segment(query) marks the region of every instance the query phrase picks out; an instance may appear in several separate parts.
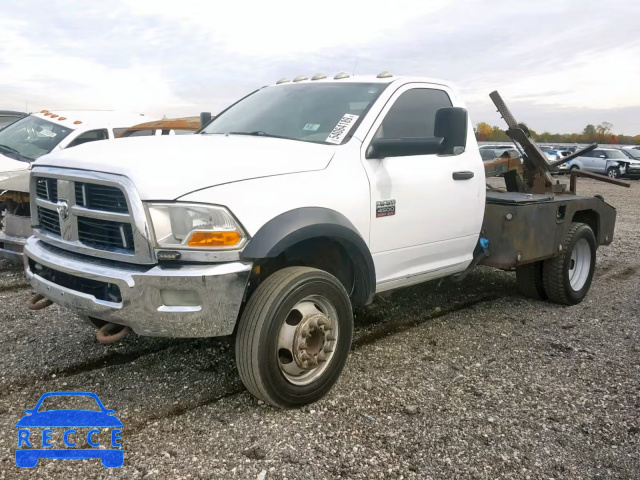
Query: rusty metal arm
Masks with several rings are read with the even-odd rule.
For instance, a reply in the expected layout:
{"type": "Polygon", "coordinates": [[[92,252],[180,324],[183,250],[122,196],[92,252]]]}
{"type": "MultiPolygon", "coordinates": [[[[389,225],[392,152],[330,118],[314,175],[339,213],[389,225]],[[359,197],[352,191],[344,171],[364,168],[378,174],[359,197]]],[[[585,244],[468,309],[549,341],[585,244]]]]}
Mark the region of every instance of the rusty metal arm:
{"type": "Polygon", "coordinates": [[[554,183],[546,156],[531,137],[525,127],[517,122],[504,101],[496,90],[489,95],[497,109],[509,128],[506,133],[511,139],[518,142],[522,147],[525,153],[525,176],[529,187],[535,191],[540,188],[551,187],[554,183]],[[535,177],[540,177],[544,178],[544,184],[536,187],[537,183],[535,177]]]}
{"type": "Polygon", "coordinates": [[[577,177],[582,177],[589,178],[623,187],[630,188],[631,184],[630,183],[619,180],[602,175],[590,172],[583,170],[575,170],[571,172],[570,179],[570,192],[575,194],[577,189],[577,177]]]}

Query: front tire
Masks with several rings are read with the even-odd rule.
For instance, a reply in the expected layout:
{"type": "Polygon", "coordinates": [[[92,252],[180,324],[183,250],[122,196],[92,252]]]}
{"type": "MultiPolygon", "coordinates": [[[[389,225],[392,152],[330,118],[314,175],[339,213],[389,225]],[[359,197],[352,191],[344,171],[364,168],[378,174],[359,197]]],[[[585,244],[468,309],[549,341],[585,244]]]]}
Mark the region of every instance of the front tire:
{"type": "Polygon", "coordinates": [[[586,296],[591,285],[595,269],[596,251],[596,239],[593,231],[586,223],[572,223],[564,242],[561,254],[553,258],[543,261],[543,281],[544,289],[551,302],[568,305],[574,305],[580,303],[586,296]]]}
{"type": "Polygon", "coordinates": [[[249,391],[258,398],[276,407],[283,408],[299,407],[316,401],[324,396],[332,387],[339,377],[347,359],[353,335],[353,314],[350,299],[344,287],[335,277],[324,271],[306,267],[289,267],[274,273],[261,283],[250,298],[240,320],[236,340],[236,361],[241,379],[249,391]]]}
{"type": "Polygon", "coordinates": [[[620,169],[617,167],[609,167],[606,172],[608,177],[616,179],[621,177],[620,169]]]}

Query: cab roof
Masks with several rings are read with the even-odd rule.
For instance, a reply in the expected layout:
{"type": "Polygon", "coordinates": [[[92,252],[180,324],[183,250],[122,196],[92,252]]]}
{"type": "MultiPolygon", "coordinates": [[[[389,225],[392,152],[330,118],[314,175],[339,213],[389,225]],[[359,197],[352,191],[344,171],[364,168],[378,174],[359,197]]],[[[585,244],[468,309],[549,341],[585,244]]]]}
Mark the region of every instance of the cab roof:
{"type": "Polygon", "coordinates": [[[445,80],[425,77],[399,76],[392,75],[388,72],[383,72],[377,75],[349,75],[342,72],[335,75],[328,75],[324,78],[312,79],[324,74],[317,74],[309,77],[303,76],[299,76],[292,79],[281,79],[275,84],[279,86],[300,83],[374,83],[387,84],[398,81],[404,83],[417,82],[451,86],[451,82],[445,80]],[[302,77],[306,78],[298,80],[302,77]]]}
{"type": "Polygon", "coordinates": [[[120,128],[126,128],[135,125],[148,118],[141,114],[129,112],[123,112],[104,110],[43,110],[33,116],[63,125],[68,128],[74,129],[99,128],[109,127],[120,128]]]}

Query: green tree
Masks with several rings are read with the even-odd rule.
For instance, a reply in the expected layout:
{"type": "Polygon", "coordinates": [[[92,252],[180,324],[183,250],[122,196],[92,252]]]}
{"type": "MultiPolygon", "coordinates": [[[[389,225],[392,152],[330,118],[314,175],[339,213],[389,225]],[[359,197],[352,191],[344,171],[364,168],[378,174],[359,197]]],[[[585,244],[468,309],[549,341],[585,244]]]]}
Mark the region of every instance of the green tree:
{"type": "Polygon", "coordinates": [[[597,132],[595,125],[589,124],[583,129],[583,134],[586,138],[587,140],[591,141],[595,140],[595,139],[597,132]]]}

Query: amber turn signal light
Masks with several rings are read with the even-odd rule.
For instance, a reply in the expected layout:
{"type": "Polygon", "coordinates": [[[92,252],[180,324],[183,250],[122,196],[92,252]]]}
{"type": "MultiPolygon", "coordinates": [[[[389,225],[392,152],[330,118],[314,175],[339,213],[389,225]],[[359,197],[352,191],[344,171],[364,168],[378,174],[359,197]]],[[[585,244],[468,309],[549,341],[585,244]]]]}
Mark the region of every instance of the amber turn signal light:
{"type": "Polygon", "coordinates": [[[240,234],[236,231],[214,231],[210,232],[206,231],[194,232],[191,236],[188,242],[188,246],[195,247],[230,247],[236,245],[240,242],[241,238],[240,234]]]}

